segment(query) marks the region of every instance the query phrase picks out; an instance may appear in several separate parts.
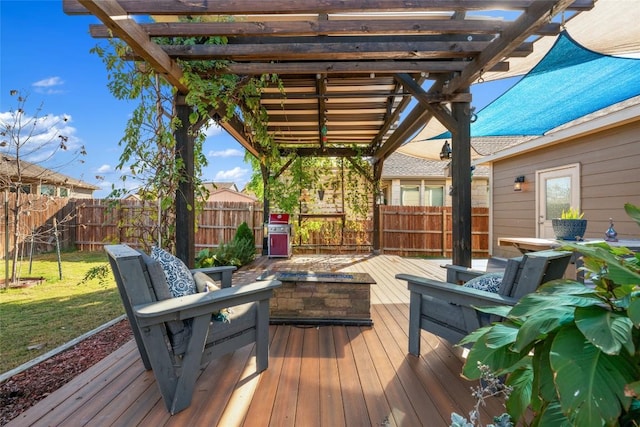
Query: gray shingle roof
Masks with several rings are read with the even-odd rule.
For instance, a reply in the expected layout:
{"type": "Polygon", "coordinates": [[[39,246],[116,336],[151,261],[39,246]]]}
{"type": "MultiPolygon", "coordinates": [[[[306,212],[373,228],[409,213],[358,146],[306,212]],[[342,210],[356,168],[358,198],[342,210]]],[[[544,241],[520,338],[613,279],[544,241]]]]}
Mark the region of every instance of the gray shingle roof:
{"type": "MultiPolygon", "coordinates": [[[[444,178],[446,174],[445,169],[450,161],[430,160],[407,155],[396,152],[390,155],[383,164],[382,179],[403,178],[444,178]]],[[[488,166],[478,166],[474,172],[474,176],[488,176],[489,170],[488,166]]]]}
{"type": "MultiPolygon", "coordinates": [[[[21,167],[21,175],[25,182],[39,182],[45,184],[52,184],[94,190],[100,189],[100,187],[94,185],[71,177],[66,175],[20,159],[21,167]]],[[[16,158],[3,153],[0,156],[0,176],[8,176],[14,178],[17,174],[17,165],[16,158]]]]}

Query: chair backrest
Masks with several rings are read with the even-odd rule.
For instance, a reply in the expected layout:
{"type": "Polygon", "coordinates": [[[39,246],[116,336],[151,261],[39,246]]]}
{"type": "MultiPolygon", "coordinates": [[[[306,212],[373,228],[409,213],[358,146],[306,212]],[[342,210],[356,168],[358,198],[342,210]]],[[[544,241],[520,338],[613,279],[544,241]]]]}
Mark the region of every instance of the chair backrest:
{"type": "MultiPolygon", "coordinates": [[[[126,245],[107,245],[105,247],[124,307],[136,339],[144,363],[147,356],[139,331],[137,321],[132,309],[133,306],[171,298],[164,271],[159,263],[147,255],[126,245]]],[[[165,333],[171,345],[174,354],[178,355],[183,354],[186,349],[186,343],[191,331],[189,325],[182,321],[171,321],[165,323],[165,333]]]]}
{"type": "Polygon", "coordinates": [[[505,271],[502,284],[499,291],[501,295],[513,297],[518,299],[525,295],[533,292],[541,285],[549,281],[562,278],[573,254],[571,252],[548,250],[546,251],[531,252],[523,255],[521,259],[517,258],[509,259],[505,271]]]}

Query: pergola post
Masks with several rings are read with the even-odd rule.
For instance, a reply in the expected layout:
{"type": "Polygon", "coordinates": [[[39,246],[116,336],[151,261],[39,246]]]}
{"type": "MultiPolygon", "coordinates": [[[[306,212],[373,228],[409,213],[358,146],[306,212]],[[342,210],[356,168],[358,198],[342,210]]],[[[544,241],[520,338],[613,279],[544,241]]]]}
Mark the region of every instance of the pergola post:
{"type": "Polygon", "coordinates": [[[175,199],[176,211],[176,256],[182,260],[188,267],[193,267],[195,263],[195,201],[193,177],[194,173],[194,137],[188,134],[190,107],[186,104],[184,95],[177,94],[175,100],[177,116],[181,124],[175,131],[176,145],[175,159],[181,159],[184,165],[183,175],[180,180],[175,199]]]}
{"type": "MultiPolygon", "coordinates": [[[[471,172],[470,127],[470,102],[453,102],[452,107],[452,115],[457,123],[456,131],[452,133],[452,182],[453,186],[452,203],[452,232],[453,254],[452,260],[453,264],[467,267],[471,267],[471,256],[472,252],[471,241],[472,232],[471,223],[471,172]]],[[[469,87],[458,92],[469,93],[469,87]]]]}
{"type": "Polygon", "coordinates": [[[268,255],[268,234],[266,225],[269,220],[270,209],[269,198],[268,196],[270,192],[269,185],[269,169],[265,165],[261,164],[261,170],[263,182],[263,236],[262,251],[262,255],[268,255]]]}
{"type": "Polygon", "coordinates": [[[381,239],[380,232],[381,224],[379,200],[380,185],[380,181],[383,165],[383,159],[375,162],[373,166],[374,170],[373,172],[374,176],[373,185],[373,236],[372,241],[374,253],[379,253],[381,248],[381,239]]]}

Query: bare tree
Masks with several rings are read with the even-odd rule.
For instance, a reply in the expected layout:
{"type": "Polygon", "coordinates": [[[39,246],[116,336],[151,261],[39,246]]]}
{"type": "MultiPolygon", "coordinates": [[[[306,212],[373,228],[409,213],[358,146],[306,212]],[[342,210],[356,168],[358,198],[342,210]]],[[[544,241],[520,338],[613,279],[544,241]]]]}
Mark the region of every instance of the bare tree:
{"type": "Polygon", "coordinates": [[[55,171],[87,154],[84,147],[80,146],[72,152],[70,158],[53,168],[45,168],[40,166],[50,161],[61,152],[69,151],[69,137],[60,132],[60,127],[70,119],[66,116],[61,117],[43,114],[43,104],[37,107],[32,115],[28,114],[25,109],[27,105],[28,95],[24,95],[17,90],[10,90],[10,96],[15,97],[16,105],[7,112],[0,114],[0,190],[5,191],[5,201],[9,193],[16,194],[11,199],[9,210],[12,215],[13,244],[12,249],[13,260],[10,278],[12,282],[18,281],[18,258],[20,246],[28,238],[35,239],[34,234],[44,232],[32,230],[22,224],[27,215],[45,208],[51,199],[47,197],[32,198],[27,195],[32,192],[31,184],[40,184],[50,182],[55,171]]]}

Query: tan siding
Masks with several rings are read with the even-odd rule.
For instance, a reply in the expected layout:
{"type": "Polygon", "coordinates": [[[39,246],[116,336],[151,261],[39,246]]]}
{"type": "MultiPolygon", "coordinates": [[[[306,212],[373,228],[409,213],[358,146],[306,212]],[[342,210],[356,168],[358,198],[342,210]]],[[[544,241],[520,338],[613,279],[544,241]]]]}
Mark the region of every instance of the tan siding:
{"type": "Polygon", "coordinates": [[[629,238],[640,238],[640,228],[624,213],[624,203],[629,202],[640,206],[640,120],[632,123],[579,138],[499,161],[494,162],[493,203],[493,233],[492,238],[493,254],[499,256],[508,256],[514,254],[513,250],[497,247],[497,238],[505,236],[518,236],[535,237],[536,230],[535,217],[535,171],[578,162],[581,166],[581,206],[589,222],[585,238],[601,238],[608,227],[608,219],[612,217],[620,237],[629,238]],[[525,191],[513,192],[513,180],[520,175],[525,175],[526,179],[525,191]]]}

